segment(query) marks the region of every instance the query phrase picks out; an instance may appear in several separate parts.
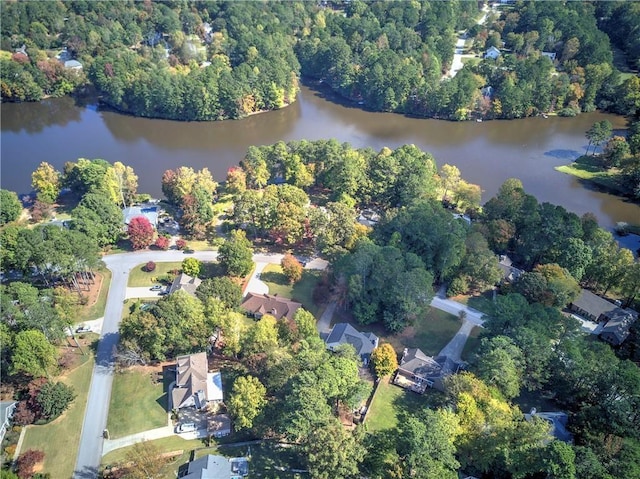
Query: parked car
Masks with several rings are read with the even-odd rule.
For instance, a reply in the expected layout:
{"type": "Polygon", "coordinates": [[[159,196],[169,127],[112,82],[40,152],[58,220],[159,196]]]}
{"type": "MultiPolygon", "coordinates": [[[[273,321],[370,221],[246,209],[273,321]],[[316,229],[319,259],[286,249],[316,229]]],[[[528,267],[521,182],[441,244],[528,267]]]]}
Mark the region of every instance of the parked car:
{"type": "Polygon", "coordinates": [[[161,291],[163,288],[163,286],[158,284],[159,285],[155,285],[150,288],[151,291],[161,291]]]}
{"type": "Polygon", "coordinates": [[[79,333],[89,332],[91,331],[91,327],[86,325],[82,325],[76,329],[76,332],[79,333]]]}
{"type": "Polygon", "coordinates": [[[179,433],[193,432],[196,431],[196,424],[192,422],[187,422],[189,423],[182,423],[177,426],[176,432],[179,433]]]}

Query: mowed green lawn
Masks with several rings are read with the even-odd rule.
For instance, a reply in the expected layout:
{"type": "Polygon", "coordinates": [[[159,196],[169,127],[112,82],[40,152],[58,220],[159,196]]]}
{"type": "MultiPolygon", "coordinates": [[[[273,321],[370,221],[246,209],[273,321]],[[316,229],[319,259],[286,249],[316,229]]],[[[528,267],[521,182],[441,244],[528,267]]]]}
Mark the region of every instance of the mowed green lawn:
{"type": "Polygon", "coordinates": [[[151,286],[157,283],[157,278],[169,273],[174,270],[181,270],[182,264],[181,262],[157,262],[155,270],[151,272],[147,272],[145,268],[146,263],[142,263],[134,267],[130,272],[128,284],[129,287],[138,287],[151,286]]]}
{"type": "Polygon", "coordinates": [[[43,473],[49,473],[51,478],[71,478],[75,466],[87,399],[94,362],[92,354],[82,358],[84,362],[75,369],[55,381],[61,381],[73,387],[77,396],[69,408],[63,415],[47,425],[35,426],[29,426],[26,431],[21,451],[23,453],[29,449],[40,450],[45,453],[43,473]]]}
{"type": "Polygon", "coordinates": [[[459,329],[462,324],[458,317],[442,311],[430,307],[425,315],[399,334],[393,335],[389,335],[382,327],[374,328],[353,323],[355,328],[361,331],[372,331],[381,338],[381,341],[389,342],[400,355],[404,348],[419,348],[426,354],[432,356],[437,355],[440,351],[453,337],[459,329]]]}
{"type": "MultiPolygon", "coordinates": [[[[374,399],[367,414],[365,422],[368,432],[374,432],[393,429],[397,427],[399,422],[400,417],[404,414],[412,414],[420,408],[424,408],[427,404],[426,397],[404,389],[398,386],[391,384],[389,378],[383,378],[380,382],[374,399]]],[[[433,394],[431,390],[424,394],[433,394]]]]}
{"type": "Polygon", "coordinates": [[[113,384],[107,425],[111,438],[116,438],[167,425],[167,398],[162,381],[156,384],[153,383],[149,372],[142,372],[134,369],[115,374],[113,384]]]}
{"type": "Polygon", "coordinates": [[[301,303],[305,309],[309,311],[315,316],[317,316],[319,308],[313,301],[313,292],[320,279],[321,272],[317,271],[304,270],[302,278],[292,286],[286,277],[283,273],[280,265],[270,264],[264,268],[260,279],[268,285],[270,294],[276,294],[288,298],[301,303]]]}

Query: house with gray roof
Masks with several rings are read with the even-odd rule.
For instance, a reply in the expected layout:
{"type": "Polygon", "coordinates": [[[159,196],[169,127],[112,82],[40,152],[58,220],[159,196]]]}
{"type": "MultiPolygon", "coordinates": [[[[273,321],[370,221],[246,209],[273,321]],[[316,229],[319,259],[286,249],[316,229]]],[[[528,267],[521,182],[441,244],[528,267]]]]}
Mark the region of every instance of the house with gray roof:
{"type": "Polygon", "coordinates": [[[171,392],[172,408],[176,409],[180,409],[188,407],[194,407],[197,409],[202,409],[211,401],[223,401],[222,377],[220,372],[209,372],[207,357],[205,352],[195,354],[179,356],[176,361],[176,379],[174,387],[171,392]]]}
{"type": "Polygon", "coordinates": [[[243,457],[235,458],[228,458],[221,456],[209,454],[188,463],[186,473],[178,476],[184,479],[242,479],[248,475],[248,459],[243,457]]]}
{"type": "Polygon", "coordinates": [[[427,388],[431,387],[444,392],[444,379],[449,376],[458,372],[464,367],[464,363],[455,361],[446,355],[434,357],[428,356],[418,348],[408,348],[404,350],[398,370],[394,379],[394,384],[421,394],[425,392],[427,388]]]}
{"type": "Polygon", "coordinates": [[[513,265],[512,260],[506,255],[500,255],[499,258],[498,266],[501,270],[503,274],[503,279],[501,281],[511,283],[517,280],[524,272],[513,265]]]}
{"type": "Polygon", "coordinates": [[[573,436],[566,428],[568,421],[568,415],[563,412],[537,412],[536,408],[531,408],[530,413],[528,414],[524,414],[525,420],[530,421],[535,417],[537,417],[546,421],[551,425],[551,429],[550,434],[556,439],[571,444],[573,443],[573,436]]]}
{"type": "Polygon", "coordinates": [[[378,345],[379,339],[376,335],[370,332],[363,333],[358,331],[354,327],[347,323],[337,323],[333,328],[325,340],[328,349],[333,351],[338,347],[344,344],[348,344],[352,345],[365,365],[367,365],[370,359],[371,353],[378,345]]]}
{"type": "Polygon", "coordinates": [[[123,209],[124,222],[127,226],[133,218],[141,216],[147,218],[153,227],[157,229],[158,221],[158,213],[159,213],[157,205],[150,204],[146,205],[132,206],[123,209]]]}
{"type": "Polygon", "coordinates": [[[284,318],[292,320],[296,312],[302,305],[302,304],[277,295],[264,294],[248,293],[242,303],[240,308],[244,310],[246,314],[259,320],[263,315],[268,314],[272,315],[278,320],[284,318]]]}
{"type": "Polygon", "coordinates": [[[631,326],[638,318],[638,313],[630,308],[624,309],[618,305],[610,302],[583,288],[580,294],[569,306],[572,311],[583,317],[592,321],[605,323],[599,335],[601,339],[615,346],[622,344],[629,334],[629,330],[631,326]]]}
{"type": "Polygon", "coordinates": [[[182,273],[176,277],[172,283],[169,289],[169,294],[175,293],[177,291],[183,291],[192,296],[195,296],[195,293],[198,287],[202,282],[202,280],[196,277],[192,277],[184,273],[182,273]]]}

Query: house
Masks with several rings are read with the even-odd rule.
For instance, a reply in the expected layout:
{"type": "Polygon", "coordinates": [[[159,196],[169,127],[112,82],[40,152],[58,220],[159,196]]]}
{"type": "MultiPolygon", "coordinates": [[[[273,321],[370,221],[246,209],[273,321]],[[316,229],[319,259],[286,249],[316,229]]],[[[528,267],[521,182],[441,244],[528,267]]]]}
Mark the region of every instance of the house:
{"type": "Polygon", "coordinates": [[[366,366],[370,359],[371,353],[378,345],[379,339],[376,335],[370,332],[364,333],[360,332],[348,323],[339,323],[334,325],[331,331],[328,335],[325,340],[328,349],[333,351],[338,347],[344,344],[350,344],[355,348],[356,352],[366,366]]]}
{"type": "Polygon", "coordinates": [[[227,414],[215,414],[217,415],[208,416],[208,435],[215,437],[223,437],[231,434],[231,417],[227,414]]]}
{"type": "Polygon", "coordinates": [[[169,294],[173,294],[177,291],[181,290],[187,293],[192,296],[195,296],[195,293],[198,287],[202,282],[202,280],[196,277],[192,277],[184,273],[182,273],[176,277],[172,283],[169,289],[169,294]]]}
{"type": "Polygon", "coordinates": [[[530,413],[528,414],[524,414],[525,420],[531,421],[534,416],[545,420],[552,426],[551,435],[556,439],[571,444],[573,443],[573,436],[566,428],[568,417],[566,413],[562,412],[537,412],[536,408],[531,408],[530,413]]]}
{"type": "Polygon", "coordinates": [[[373,227],[380,221],[381,217],[379,213],[371,209],[365,209],[360,212],[360,214],[357,218],[357,222],[362,225],[369,227],[373,227]]]}
{"type": "Polygon", "coordinates": [[[155,205],[141,205],[137,206],[132,206],[123,209],[124,222],[127,226],[133,218],[141,216],[147,218],[153,227],[157,229],[158,221],[158,207],[155,205]]]}
{"type": "Polygon", "coordinates": [[[609,319],[600,332],[599,337],[604,341],[614,346],[618,346],[624,342],[630,333],[630,328],[638,318],[638,314],[634,310],[618,308],[607,316],[612,319],[609,319]]]}
{"type": "Polygon", "coordinates": [[[240,479],[248,475],[248,462],[247,458],[228,458],[221,456],[209,454],[188,463],[186,474],[177,476],[186,479],[240,479]]]}
{"type": "Polygon", "coordinates": [[[498,59],[497,58],[502,55],[501,54],[500,50],[494,46],[491,46],[485,53],[484,58],[498,59]]]}
{"type": "Polygon", "coordinates": [[[430,357],[417,348],[404,349],[403,355],[398,370],[394,379],[394,384],[413,391],[422,394],[426,391],[427,387],[431,387],[444,392],[444,379],[449,376],[458,372],[464,367],[464,363],[456,361],[447,356],[430,357]]]}
{"type": "Polygon", "coordinates": [[[273,316],[278,320],[284,318],[292,320],[296,312],[302,305],[302,304],[280,296],[267,294],[248,293],[245,298],[240,307],[245,311],[247,315],[252,316],[258,320],[265,314],[269,314],[273,316]]]}
{"type": "Polygon", "coordinates": [[[76,70],[78,71],[83,69],[83,66],[79,61],[75,60],[68,60],[64,62],[64,65],[65,69],[76,70]]]}
{"type": "Polygon", "coordinates": [[[498,267],[502,270],[503,274],[503,281],[511,283],[517,280],[524,272],[524,271],[517,268],[513,266],[512,260],[506,255],[500,255],[499,260],[498,267]]]}
{"type": "Polygon", "coordinates": [[[208,373],[208,366],[207,357],[205,352],[195,354],[179,356],[176,361],[176,379],[174,387],[171,392],[172,400],[172,408],[177,409],[188,407],[194,407],[197,409],[203,409],[211,401],[222,401],[223,397],[223,392],[221,376],[220,372],[208,373]]]}
{"type": "Polygon", "coordinates": [[[488,98],[492,97],[494,93],[494,89],[492,86],[488,85],[489,86],[486,86],[481,89],[481,93],[483,96],[484,97],[488,97],[488,98]]]}
{"type": "Polygon", "coordinates": [[[592,321],[601,322],[605,322],[604,326],[600,333],[600,338],[605,341],[615,346],[622,344],[629,334],[629,330],[631,326],[638,318],[638,313],[630,309],[624,309],[619,306],[604,299],[583,288],[580,294],[569,306],[572,311],[583,317],[592,321]]]}
{"type": "Polygon", "coordinates": [[[555,61],[556,57],[556,53],[554,52],[547,52],[543,51],[542,53],[541,51],[541,55],[550,59],[552,62],[555,61]]]}

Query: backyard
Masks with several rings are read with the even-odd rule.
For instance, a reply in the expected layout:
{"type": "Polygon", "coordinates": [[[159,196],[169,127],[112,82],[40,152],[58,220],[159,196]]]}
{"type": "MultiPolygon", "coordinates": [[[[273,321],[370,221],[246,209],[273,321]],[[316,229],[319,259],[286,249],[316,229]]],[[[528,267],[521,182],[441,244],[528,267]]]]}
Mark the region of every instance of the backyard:
{"type": "Polygon", "coordinates": [[[390,383],[390,378],[382,378],[380,382],[374,398],[370,406],[366,418],[365,423],[369,432],[376,432],[386,430],[395,429],[398,425],[400,417],[404,414],[414,413],[418,408],[423,408],[429,404],[429,396],[441,394],[434,390],[429,390],[423,395],[412,392],[390,383]]]}
{"type": "Polygon", "coordinates": [[[269,294],[272,294],[292,299],[303,304],[304,308],[309,311],[317,317],[320,307],[313,302],[313,292],[321,277],[321,272],[317,271],[304,270],[301,279],[292,286],[283,273],[280,265],[270,264],[263,269],[260,279],[269,286],[269,294]]]}
{"type": "Polygon", "coordinates": [[[116,438],[167,425],[167,395],[166,391],[171,381],[169,374],[164,374],[162,379],[158,381],[158,373],[162,374],[162,367],[134,367],[121,372],[116,373],[114,377],[107,425],[111,438],[116,438]]]}
{"type": "Polygon", "coordinates": [[[43,471],[47,473],[53,478],[64,478],[71,477],[74,469],[78,450],[88,392],[94,363],[93,355],[81,356],[79,366],[55,379],[72,386],[77,395],[70,407],[63,415],[47,425],[31,426],[27,428],[21,450],[23,453],[29,449],[40,450],[45,453],[43,471]]]}

